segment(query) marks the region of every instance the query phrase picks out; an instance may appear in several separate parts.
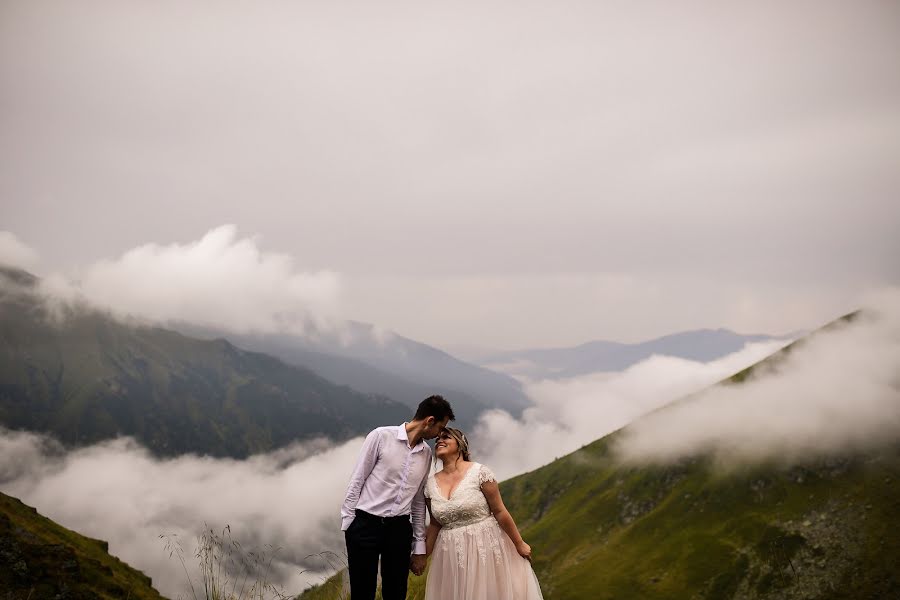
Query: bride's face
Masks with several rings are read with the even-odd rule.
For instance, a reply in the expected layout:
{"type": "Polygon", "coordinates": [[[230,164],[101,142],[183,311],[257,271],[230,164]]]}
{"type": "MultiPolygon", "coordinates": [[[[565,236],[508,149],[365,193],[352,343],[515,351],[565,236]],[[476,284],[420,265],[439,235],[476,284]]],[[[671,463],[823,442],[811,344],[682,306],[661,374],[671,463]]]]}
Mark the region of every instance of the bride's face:
{"type": "Polygon", "coordinates": [[[435,456],[442,460],[455,457],[459,452],[459,447],[458,443],[448,432],[442,431],[438,436],[435,446],[435,456]]]}

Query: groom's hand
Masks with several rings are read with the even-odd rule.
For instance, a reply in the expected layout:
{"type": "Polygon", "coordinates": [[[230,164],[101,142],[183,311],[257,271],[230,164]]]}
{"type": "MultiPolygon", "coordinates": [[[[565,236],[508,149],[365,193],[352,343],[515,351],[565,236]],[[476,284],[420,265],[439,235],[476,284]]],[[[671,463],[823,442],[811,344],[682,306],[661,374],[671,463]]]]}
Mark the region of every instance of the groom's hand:
{"type": "Polygon", "coordinates": [[[426,556],[421,554],[415,554],[411,556],[410,565],[410,569],[413,574],[417,576],[421,576],[424,573],[426,565],[426,556]]]}

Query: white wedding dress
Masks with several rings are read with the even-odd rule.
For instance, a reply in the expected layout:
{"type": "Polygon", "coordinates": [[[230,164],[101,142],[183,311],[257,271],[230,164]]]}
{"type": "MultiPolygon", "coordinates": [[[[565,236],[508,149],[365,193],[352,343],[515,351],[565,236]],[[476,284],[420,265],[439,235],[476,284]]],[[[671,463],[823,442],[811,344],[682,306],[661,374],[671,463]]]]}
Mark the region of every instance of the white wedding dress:
{"type": "Polygon", "coordinates": [[[491,513],[487,501],[480,488],[483,483],[496,480],[489,468],[474,462],[449,498],[444,498],[432,474],[428,477],[424,494],[430,499],[432,516],[442,525],[437,536],[426,586],[425,600],[543,600],[539,584],[529,561],[519,555],[513,542],[501,528],[491,513]]]}

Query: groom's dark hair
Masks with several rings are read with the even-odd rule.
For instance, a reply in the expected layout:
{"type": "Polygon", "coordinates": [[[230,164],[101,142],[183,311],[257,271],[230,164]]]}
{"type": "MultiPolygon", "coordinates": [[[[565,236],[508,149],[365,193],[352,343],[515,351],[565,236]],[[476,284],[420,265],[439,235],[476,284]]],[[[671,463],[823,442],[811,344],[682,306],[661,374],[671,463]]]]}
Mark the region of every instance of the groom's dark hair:
{"type": "Polygon", "coordinates": [[[414,420],[423,420],[430,416],[434,417],[436,421],[441,421],[446,418],[450,420],[455,420],[455,416],[449,402],[440,395],[432,395],[425,399],[420,403],[414,416],[414,420]]]}

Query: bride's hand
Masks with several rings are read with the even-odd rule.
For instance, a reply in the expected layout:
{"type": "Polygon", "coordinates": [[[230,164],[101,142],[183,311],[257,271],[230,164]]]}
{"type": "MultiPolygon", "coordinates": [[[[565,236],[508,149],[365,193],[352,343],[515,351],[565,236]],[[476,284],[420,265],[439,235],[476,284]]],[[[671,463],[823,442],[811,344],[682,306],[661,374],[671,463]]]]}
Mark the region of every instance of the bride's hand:
{"type": "Polygon", "coordinates": [[[523,541],[515,547],[522,558],[523,557],[530,561],[531,559],[532,551],[530,545],[529,545],[523,541]]]}

